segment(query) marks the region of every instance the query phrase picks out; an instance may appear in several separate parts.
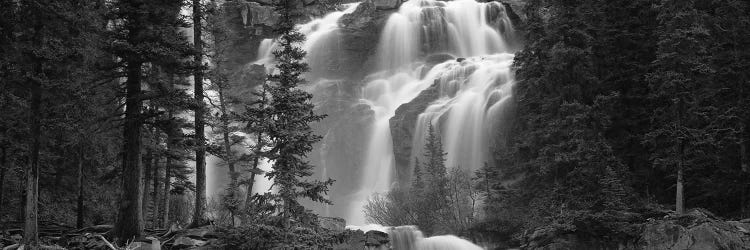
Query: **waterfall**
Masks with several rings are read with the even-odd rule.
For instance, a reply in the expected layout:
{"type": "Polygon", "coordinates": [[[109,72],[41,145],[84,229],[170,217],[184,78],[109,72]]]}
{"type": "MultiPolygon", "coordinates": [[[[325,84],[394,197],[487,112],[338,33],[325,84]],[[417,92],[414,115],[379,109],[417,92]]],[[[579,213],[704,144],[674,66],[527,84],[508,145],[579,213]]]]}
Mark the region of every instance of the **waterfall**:
{"type": "MultiPolygon", "coordinates": [[[[480,3],[473,0],[440,1],[434,0],[409,0],[383,19],[380,35],[366,66],[364,79],[360,78],[346,82],[332,72],[330,65],[341,62],[335,59],[344,55],[342,51],[344,31],[338,23],[344,14],[356,12],[357,4],[347,5],[345,10],[333,12],[297,27],[308,38],[300,46],[308,52],[306,59],[312,70],[304,76],[312,84],[303,88],[314,93],[328,86],[357,85],[353,88],[360,100],[350,106],[358,108],[364,105],[370,109],[372,118],[366,131],[368,140],[361,143],[365,149],[359,166],[346,166],[359,176],[352,176],[339,182],[355,182],[358,188],[350,191],[333,206],[346,207],[346,212],[332,215],[346,218],[349,225],[366,225],[362,208],[373,193],[383,193],[400,184],[394,177],[396,170],[394,141],[403,139],[392,137],[390,120],[401,106],[413,101],[425,90],[436,88],[438,95],[417,118],[411,143],[411,158],[422,157],[426,130],[430,123],[438,128],[447,156],[446,166],[474,171],[488,161],[494,131],[503,121],[503,115],[510,101],[514,82],[511,70],[514,52],[510,45],[514,30],[504,6],[497,2],[480,3]]],[[[436,247],[446,242],[463,243],[460,239],[450,236],[423,238],[415,233],[417,229],[401,229],[409,232],[415,245],[401,249],[448,249],[436,247]]],[[[273,62],[272,50],[275,46],[273,40],[263,40],[260,46],[256,63],[270,67],[273,62]]],[[[342,149],[332,144],[322,143],[319,149],[322,155],[342,149]]],[[[330,176],[336,168],[321,165],[321,176],[330,176]]],[[[461,249],[475,249],[467,241],[461,249]]],[[[328,130],[326,137],[337,132],[328,130]]],[[[323,158],[319,163],[328,164],[323,158]]]]}
{"type": "Polygon", "coordinates": [[[443,235],[424,238],[421,232],[414,226],[401,226],[388,229],[391,249],[398,250],[482,250],[482,248],[468,241],[452,235],[443,235]]]}
{"type": "MultiPolygon", "coordinates": [[[[389,122],[398,107],[412,100],[421,92],[435,83],[439,90],[439,97],[419,116],[412,144],[412,166],[414,157],[421,157],[427,127],[430,123],[439,128],[447,157],[446,164],[447,168],[460,167],[471,171],[478,169],[487,161],[492,126],[501,113],[502,107],[510,97],[513,83],[510,68],[513,58],[506,41],[513,29],[502,5],[496,2],[480,3],[470,0],[462,0],[447,2],[428,0],[414,0],[403,3],[398,12],[390,15],[383,29],[377,52],[378,70],[364,88],[363,99],[375,112],[375,119],[364,163],[363,182],[358,196],[352,200],[356,204],[364,204],[369,194],[386,192],[395,184],[391,178],[394,167],[393,147],[389,122]],[[429,55],[442,53],[453,55],[460,58],[434,65],[426,75],[421,73],[430,66],[422,59],[429,55]]],[[[347,218],[352,223],[365,223],[360,206],[353,206],[347,218]]]]}

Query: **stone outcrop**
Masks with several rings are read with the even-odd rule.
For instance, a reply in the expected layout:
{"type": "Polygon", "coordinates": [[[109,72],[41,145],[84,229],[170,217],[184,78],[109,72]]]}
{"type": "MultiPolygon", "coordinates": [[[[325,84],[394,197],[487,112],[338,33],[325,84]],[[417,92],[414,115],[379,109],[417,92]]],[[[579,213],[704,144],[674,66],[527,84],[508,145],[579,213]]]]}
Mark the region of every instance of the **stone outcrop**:
{"type": "Polygon", "coordinates": [[[574,229],[548,226],[538,228],[532,233],[526,236],[526,242],[521,248],[528,249],[543,249],[547,250],[566,249],[634,249],[657,250],[666,249],[671,250],[686,249],[697,250],[750,249],[750,220],[734,221],[725,221],[702,209],[694,209],[681,216],[670,214],[662,216],[658,214],[646,214],[610,211],[575,222],[574,229]]]}
{"type": "Polygon", "coordinates": [[[737,221],[724,221],[704,211],[695,209],[685,215],[664,220],[655,220],[647,222],[644,226],[638,245],[643,249],[651,250],[664,249],[675,250],[679,249],[700,250],[745,249],[750,249],[750,233],[748,230],[750,223],[744,223],[737,221]]]}
{"type": "Polygon", "coordinates": [[[397,179],[400,185],[408,185],[412,170],[408,165],[411,159],[412,145],[413,138],[418,117],[431,103],[439,97],[438,83],[434,83],[433,85],[423,91],[415,98],[411,101],[402,105],[395,111],[395,115],[389,120],[392,137],[397,179]]]}
{"type": "Polygon", "coordinates": [[[242,20],[243,25],[248,26],[259,25],[274,26],[278,21],[280,15],[274,11],[274,7],[270,6],[264,6],[259,3],[255,2],[247,2],[243,3],[240,3],[240,13],[242,20]]]}
{"type": "Polygon", "coordinates": [[[335,217],[320,217],[319,220],[320,226],[325,229],[327,229],[333,232],[338,233],[342,232],[344,231],[346,226],[346,222],[344,219],[335,217]]]}
{"type": "Polygon", "coordinates": [[[376,5],[370,0],[360,2],[354,12],[343,15],[339,21],[341,29],[341,39],[340,44],[343,51],[342,57],[339,61],[340,65],[340,72],[348,72],[350,79],[361,79],[372,70],[376,58],[377,46],[382,28],[391,12],[378,10],[376,5]]]}
{"type": "Polygon", "coordinates": [[[390,249],[390,239],[388,233],[372,230],[365,232],[358,230],[348,230],[343,233],[344,239],[342,243],[333,246],[332,249],[339,250],[355,250],[378,249],[390,249]]]}
{"type": "Polygon", "coordinates": [[[406,2],[403,0],[373,0],[373,2],[376,8],[379,9],[385,10],[398,9],[403,2],[406,2]]]}

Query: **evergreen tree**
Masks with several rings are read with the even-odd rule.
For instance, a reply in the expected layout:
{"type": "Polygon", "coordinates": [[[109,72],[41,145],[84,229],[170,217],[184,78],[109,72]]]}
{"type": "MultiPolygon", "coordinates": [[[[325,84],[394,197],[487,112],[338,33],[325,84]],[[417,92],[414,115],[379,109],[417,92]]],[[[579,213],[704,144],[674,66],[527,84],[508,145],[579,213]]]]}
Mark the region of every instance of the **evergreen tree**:
{"type": "Polygon", "coordinates": [[[428,126],[428,134],[426,139],[424,156],[427,161],[425,164],[425,170],[428,177],[426,180],[427,184],[427,188],[440,192],[445,183],[447,171],[445,164],[445,156],[448,154],[444,152],[439,134],[434,130],[434,126],[430,123],[428,126]]]}
{"type": "Polygon", "coordinates": [[[415,158],[415,160],[413,174],[412,189],[417,193],[422,192],[424,185],[423,175],[421,171],[421,165],[418,158],[415,158]]]}
{"type": "Polygon", "coordinates": [[[706,102],[713,93],[704,83],[713,71],[709,63],[708,44],[709,34],[704,22],[704,13],[696,7],[696,0],[681,1],[664,0],[659,7],[659,36],[657,58],[653,63],[654,73],[649,75],[651,94],[657,106],[652,116],[654,127],[646,136],[646,140],[654,149],[653,161],[655,165],[673,169],[676,175],[676,189],[675,198],[676,210],[678,214],[684,213],[684,185],[685,171],[689,169],[702,154],[694,154],[714,144],[715,135],[712,131],[710,121],[714,109],[706,102]]]}
{"type": "Polygon", "coordinates": [[[228,14],[216,3],[211,3],[207,12],[207,23],[210,40],[210,55],[212,66],[208,74],[211,83],[210,88],[217,93],[217,99],[209,101],[215,111],[209,122],[213,132],[217,136],[209,147],[209,152],[222,159],[223,163],[227,168],[230,182],[227,188],[222,202],[229,211],[232,219],[243,198],[239,197],[241,172],[237,170],[244,162],[240,161],[243,154],[234,148],[246,143],[246,138],[240,125],[241,121],[241,116],[237,110],[241,110],[246,102],[238,97],[240,91],[237,83],[230,81],[227,65],[230,44],[237,38],[226,25],[223,19],[228,14]]]}
{"type": "Polygon", "coordinates": [[[293,19],[296,6],[292,0],[282,0],[276,8],[281,15],[277,32],[281,35],[278,41],[280,49],[273,53],[277,61],[277,73],[270,75],[269,80],[273,82],[268,85],[268,102],[267,117],[271,118],[265,121],[269,124],[267,133],[269,140],[272,144],[267,156],[273,163],[273,170],[266,175],[274,180],[273,186],[278,187],[278,194],[274,196],[279,208],[279,212],[284,227],[289,228],[293,219],[301,221],[312,214],[306,209],[299,203],[298,198],[306,198],[316,202],[331,203],[325,196],[333,180],[321,181],[308,179],[312,174],[313,167],[304,157],[313,149],[312,145],[322,138],[313,134],[309,123],[320,121],[324,116],[313,114],[314,105],[310,103],[312,95],[298,88],[304,81],[301,77],[302,73],[308,70],[308,65],[302,61],[306,53],[298,44],[304,40],[304,36],[295,29],[293,19]]]}
{"type": "Polygon", "coordinates": [[[120,243],[136,237],[140,237],[143,233],[144,223],[142,207],[143,185],[143,170],[141,162],[142,135],[141,130],[143,122],[142,112],[143,100],[147,99],[143,89],[143,67],[148,64],[159,65],[167,65],[179,68],[185,58],[190,54],[191,50],[184,36],[177,32],[177,28],[187,26],[179,14],[182,4],[178,1],[159,0],[155,1],[118,1],[114,3],[112,14],[118,19],[115,23],[110,50],[122,60],[122,68],[126,79],[125,84],[125,119],[123,133],[124,140],[123,171],[119,213],[113,233],[120,243]]]}
{"type": "Polygon", "coordinates": [[[431,122],[428,126],[428,132],[424,149],[424,157],[426,161],[424,165],[424,172],[423,176],[424,186],[422,192],[414,199],[420,203],[416,206],[420,223],[420,229],[424,231],[428,235],[434,233],[436,229],[435,222],[450,216],[447,186],[448,184],[447,171],[445,164],[445,158],[446,154],[443,149],[441,139],[439,135],[435,130],[431,122]]]}
{"type": "Polygon", "coordinates": [[[196,185],[195,206],[191,226],[196,227],[201,226],[207,223],[206,214],[206,208],[207,204],[206,197],[206,166],[205,155],[206,151],[205,126],[205,109],[203,83],[204,85],[203,58],[204,53],[203,48],[203,6],[200,0],[192,0],[193,20],[193,36],[195,53],[194,58],[194,69],[193,73],[194,79],[194,96],[196,103],[194,115],[195,123],[195,140],[196,146],[195,150],[196,178],[196,185]]]}

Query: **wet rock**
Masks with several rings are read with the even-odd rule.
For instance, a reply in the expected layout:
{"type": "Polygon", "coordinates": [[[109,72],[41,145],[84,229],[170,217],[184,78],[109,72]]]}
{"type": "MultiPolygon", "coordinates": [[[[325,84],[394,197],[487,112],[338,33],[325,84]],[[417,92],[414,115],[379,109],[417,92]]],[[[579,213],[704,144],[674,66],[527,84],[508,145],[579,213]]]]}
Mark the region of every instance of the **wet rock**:
{"type": "Polygon", "coordinates": [[[276,24],[280,15],[274,11],[273,6],[263,6],[256,2],[245,2],[240,4],[240,13],[242,20],[243,25],[248,26],[252,26],[258,24],[272,26],[276,24]]]}
{"type": "Polygon", "coordinates": [[[372,0],[367,0],[360,3],[352,13],[346,14],[338,21],[341,28],[341,48],[343,52],[340,62],[341,67],[339,72],[346,72],[353,79],[360,79],[372,71],[376,56],[377,46],[382,29],[392,11],[384,11],[378,9],[372,0]]]}
{"type": "Polygon", "coordinates": [[[461,60],[464,58],[460,58],[456,59],[453,55],[446,53],[437,53],[439,54],[434,54],[430,55],[425,58],[425,66],[423,70],[422,71],[422,76],[428,72],[433,67],[438,64],[451,60],[455,59],[457,60],[461,60]]]}
{"type": "MultiPolygon", "coordinates": [[[[374,114],[368,105],[358,103],[355,95],[346,94],[357,92],[345,89],[353,84],[341,83],[326,91],[319,91],[315,92],[316,113],[329,114],[327,118],[313,126],[315,133],[323,136],[321,142],[315,147],[318,151],[311,155],[311,160],[318,166],[324,167],[328,177],[337,180],[335,185],[330,188],[329,194],[334,204],[346,204],[351,195],[357,192],[363,176],[361,166],[362,160],[365,156],[368,137],[374,114]]],[[[316,210],[324,216],[327,211],[331,214],[346,214],[350,208],[346,206],[332,206],[327,209],[316,210]]]]}
{"type": "Polygon", "coordinates": [[[400,6],[404,1],[400,0],[373,0],[374,6],[378,9],[386,10],[395,9],[399,8],[400,6]]]}
{"type": "Polygon", "coordinates": [[[344,219],[335,217],[321,217],[320,216],[319,221],[321,227],[332,231],[337,233],[342,232],[345,230],[346,222],[344,219]]]}
{"type": "Polygon", "coordinates": [[[378,247],[383,246],[389,243],[390,239],[388,234],[384,232],[373,230],[365,232],[365,246],[368,247],[378,247]]]}
{"type": "Polygon", "coordinates": [[[408,185],[412,171],[409,164],[412,156],[412,142],[418,117],[431,103],[439,97],[438,84],[434,84],[423,91],[415,98],[411,101],[402,105],[395,111],[395,115],[389,120],[391,130],[396,170],[396,176],[399,184],[403,184],[408,185]]]}
{"type": "Polygon", "coordinates": [[[334,250],[358,250],[362,249],[362,250],[366,249],[365,246],[365,239],[366,241],[365,234],[360,230],[351,231],[353,230],[347,230],[344,234],[344,241],[340,244],[332,246],[334,250]]]}

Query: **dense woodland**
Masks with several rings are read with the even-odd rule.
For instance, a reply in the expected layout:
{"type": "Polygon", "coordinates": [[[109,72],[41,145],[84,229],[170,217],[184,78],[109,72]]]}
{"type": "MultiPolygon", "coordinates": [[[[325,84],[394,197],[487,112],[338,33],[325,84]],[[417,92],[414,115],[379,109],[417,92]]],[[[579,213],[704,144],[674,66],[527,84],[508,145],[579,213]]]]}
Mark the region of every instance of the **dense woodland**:
{"type": "MultiPolygon", "coordinates": [[[[540,226],[553,225],[564,230],[603,234],[588,222],[605,220],[614,211],[630,212],[669,211],[678,215],[690,208],[703,208],[723,218],[738,219],[750,217],[750,150],[750,92],[750,1],[696,0],[576,1],[524,0],[525,21],[521,26],[525,46],[516,55],[514,66],[517,84],[514,93],[516,111],[509,139],[493,147],[494,159],[475,174],[444,170],[455,166],[443,166],[444,153],[432,141],[441,139],[431,133],[423,156],[418,156],[411,190],[397,190],[372,198],[366,210],[370,221],[387,224],[415,224],[428,234],[452,233],[476,239],[488,235],[509,242],[516,241],[540,226]]],[[[627,231],[624,226],[606,228],[613,235],[627,231]]]]}
{"type": "MultiPolygon", "coordinates": [[[[0,230],[10,221],[25,222],[25,245],[39,245],[37,221],[52,221],[81,227],[100,224],[116,225],[107,237],[121,243],[144,235],[144,228],[205,225],[217,214],[230,213],[225,230],[228,242],[250,249],[281,244],[314,244],[322,240],[305,228],[317,228],[317,216],[298,203],[301,198],[327,203],[325,194],[333,181],[308,181],[313,167],[304,158],[320,137],[311,133],[310,124],[324,117],[312,112],[311,95],[295,87],[305,83],[300,74],[306,71],[305,53],[294,44],[305,38],[293,29],[296,16],[290,1],[282,1],[277,8],[283,17],[277,30],[282,47],[273,54],[279,60],[277,73],[258,83],[231,82],[223,68],[223,44],[233,36],[219,21],[223,11],[212,1],[131,0],[127,1],[0,0],[0,223],[0,230]],[[231,183],[215,213],[207,213],[205,174],[207,153],[219,157],[230,170],[231,183]],[[274,177],[279,193],[255,195],[245,191],[259,173],[274,177]],[[275,161],[274,170],[266,174],[258,170],[259,160],[275,161]],[[252,95],[240,98],[230,93],[251,88],[252,95]],[[249,240],[242,235],[267,235],[249,240]]],[[[515,116],[510,138],[492,148],[495,157],[481,170],[470,174],[445,165],[440,139],[431,129],[424,156],[418,156],[411,188],[374,196],[365,210],[370,220],[384,224],[414,224],[428,234],[450,233],[470,237],[486,233],[508,241],[516,240],[525,230],[551,224],[573,229],[577,221],[609,211],[674,210],[678,215],[688,208],[703,208],[725,218],[750,218],[750,1],[742,0],[524,0],[523,21],[517,27],[523,34],[523,48],[515,55],[515,116]]]]}
{"type": "Polygon", "coordinates": [[[80,227],[103,224],[115,224],[107,236],[117,245],[145,236],[144,228],[197,227],[209,224],[221,212],[207,212],[206,187],[206,153],[220,157],[229,169],[232,182],[217,210],[233,212],[233,219],[252,226],[265,225],[261,230],[282,232],[297,226],[316,226],[316,216],[299,204],[297,199],[306,198],[319,202],[328,202],[323,196],[333,181],[308,181],[312,166],[303,159],[320,137],[312,134],[309,124],[323,118],[312,112],[311,95],[296,88],[304,80],[299,76],[306,71],[305,53],[295,45],[304,38],[294,28],[295,13],[292,1],[279,1],[277,11],[283,14],[276,31],[281,45],[276,53],[278,72],[268,76],[266,82],[230,83],[222,65],[225,51],[221,47],[232,35],[222,26],[220,5],[212,1],[15,1],[0,1],[0,79],[2,115],[0,119],[1,160],[0,181],[0,230],[15,221],[23,221],[24,243],[29,249],[44,243],[38,237],[40,222],[54,222],[80,227]],[[274,178],[278,192],[241,196],[240,185],[252,187],[259,160],[275,161],[275,169],[265,174],[274,178]],[[239,88],[254,94],[244,99],[228,94],[239,88]],[[249,179],[240,178],[240,171],[253,173],[249,179]],[[252,144],[239,144],[252,136],[252,144]]]}

